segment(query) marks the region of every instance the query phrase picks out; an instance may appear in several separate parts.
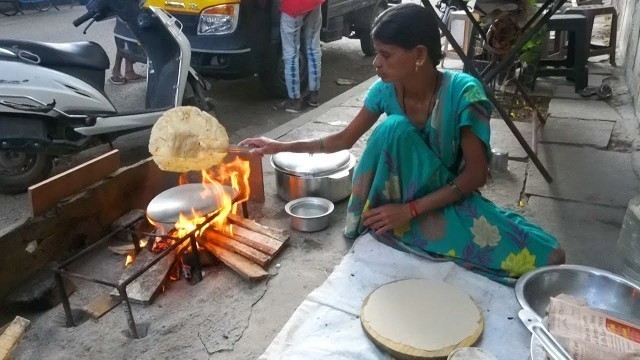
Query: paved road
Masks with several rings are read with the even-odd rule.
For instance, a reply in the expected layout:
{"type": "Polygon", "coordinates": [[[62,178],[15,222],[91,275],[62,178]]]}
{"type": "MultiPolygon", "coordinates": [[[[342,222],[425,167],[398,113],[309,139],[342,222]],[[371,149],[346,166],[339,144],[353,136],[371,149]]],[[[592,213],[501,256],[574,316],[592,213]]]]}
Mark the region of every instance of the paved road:
{"type": "MultiPolygon", "coordinates": [[[[292,119],[294,115],[272,110],[274,100],[268,97],[255,76],[244,80],[214,82],[212,93],[218,105],[216,112],[217,116],[226,127],[232,141],[236,142],[246,137],[263,133],[292,119]]],[[[115,46],[112,34],[114,19],[94,24],[85,35],[71,25],[71,21],[83,13],[83,7],[77,6],[73,8],[63,6],[59,12],[54,9],[44,13],[29,12],[25,15],[10,17],[0,17],[0,38],[10,38],[57,42],[92,40],[102,45],[113,61],[115,46]]],[[[364,57],[356,40],[343,39],[336,42],[323,44],[323,74],[321,88],[321,101],[327,101],[351,87],[337,85],[335,80],[341,78],[354,80],[356,85],[374,75],[371,58],[364,57]]],[[[144,84],[140,83],[117,86],[107,82],[105,88],[118,110],[142,108],[144,96],[144,84]]],[[[149,156],[147,150],[149,131],[144,131],[117,139],[113,146],[121,150],[124,163],[132,163],[149,156]]],[[[0,195],[0,230],[15,223],[27,215],[26,196],[22,194],[13,196],[0,195]]],[[[74,156],[68,156],[59,160],[53,172],[58,173],[108,150],[105,145],[74,156]]]]}

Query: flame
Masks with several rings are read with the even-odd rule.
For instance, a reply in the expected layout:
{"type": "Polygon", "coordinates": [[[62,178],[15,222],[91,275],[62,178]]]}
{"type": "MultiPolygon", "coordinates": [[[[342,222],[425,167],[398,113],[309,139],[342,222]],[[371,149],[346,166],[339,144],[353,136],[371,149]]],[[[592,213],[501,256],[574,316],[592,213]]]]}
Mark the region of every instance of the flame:
{"type": "MultiPolygon", "coordinates": [[[[218,205],[218,213],[209,223],[200,228],[196,237],[210,226],[219,231],[229,234],[233,234],[233,228],[227,221],[228,214],[237,214],[237,205],[249,200],[250,190],[249,181],[250,169],[249,162],[236,157],[233,161],[219,165],[211,169],[201,171],[202,181],[202,189],[200,196],[204,199],[210,199],[218,205]],[[234,198],[224,190],[223,184],[229,185],[239,194],[234,198]]],[[[182,238],[204,223],[210,214],[203,214],[192,208],[188,214],[179,214],[179,220],[174,224],[175,233],[170,235],[182,238]]],[[[161,251],[174,244],[172,239],[164,239],[157,237],[154,241],[151,251],[161,251]]],[[[179,182],[180,186],[189,183],[188,173],[180,175],[179,182]]],[[[168,233],[162,225],[154,222],[149,219],[150,223],[156,227],[163,235],[168,233]]],[[[179,254],[185,251],[185,247],[190,246],[190,242],[186,241],[177,249],[179,254]]],[[[180,256],[176,269],[181,269],[184,264],[180,256]]],[[[171,275],[171,279],[179,278],[180,270],[171,275]]]]}
{"type": "Polygon", "coordinates": [[[134,262],[135,258],[135,253],[133,252],[128,254],[127,255],[125,262],[125,267],[127,267],[131,265],[134,262]]]}
{"type": "Polygon", "coordinates": [[[140,248],[145,248],[148,243],[148,239],[146,238],[142,238],[139,240],[139,244],[140,248]]]}
{"type": "Polygon", "coordinates": [[[249,162],[236,157],[232,162],[218,166],[215,170],[213,177],[215,179],[222,183],[229,183],[234,190],[238,191],[238,194],[233,205],[232,214],[237,214],[237,205],[249,200],[250,190],[249,180],[250,174],[250,169],[249,162]]]}

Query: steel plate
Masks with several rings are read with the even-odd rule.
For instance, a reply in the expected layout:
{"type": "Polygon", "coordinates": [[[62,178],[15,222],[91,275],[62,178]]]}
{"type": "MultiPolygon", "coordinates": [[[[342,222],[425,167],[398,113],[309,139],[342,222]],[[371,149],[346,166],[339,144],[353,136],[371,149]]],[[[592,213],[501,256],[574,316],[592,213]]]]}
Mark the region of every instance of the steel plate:
{"type": "MultiPolygon", "coordinates": [[[[218,211],[221,205],[218,201],[218,196],[214,195],[219,187],[211,184],[200,184],[199,183],[182,185],[168,189],[156,196],[149,204],[147,208],[147,215],[151,221],[163,223],[174,224],[178,221],[181,213],[186,215],[192,213],[192,210],[201,215],[209,214],[218,211]]],[[[239,193],[229,186],[223,186],[225,192],[234,200],[239,193]]]]}

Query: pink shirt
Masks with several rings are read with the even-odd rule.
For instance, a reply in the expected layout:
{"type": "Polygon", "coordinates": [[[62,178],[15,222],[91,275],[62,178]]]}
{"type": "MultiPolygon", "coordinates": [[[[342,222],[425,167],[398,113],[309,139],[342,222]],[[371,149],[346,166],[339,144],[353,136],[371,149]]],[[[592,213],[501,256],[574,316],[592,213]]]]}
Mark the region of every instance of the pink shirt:
{"type": "Polygon", "coordinates": [[[325,0],[281,0],[280,6],[280,10],[290,16],[297,16],[301,15],[306,14],[317,8],[319,5],[320,7],[325,0]]]}

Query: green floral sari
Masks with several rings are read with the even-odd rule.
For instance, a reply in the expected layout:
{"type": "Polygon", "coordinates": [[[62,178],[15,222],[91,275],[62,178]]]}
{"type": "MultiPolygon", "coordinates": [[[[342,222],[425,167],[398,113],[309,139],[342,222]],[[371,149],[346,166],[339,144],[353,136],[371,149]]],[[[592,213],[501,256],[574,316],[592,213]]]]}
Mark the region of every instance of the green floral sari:
{"type": "MultiPolygon", "coordinates": [[[[490,157],[490,135],[489,120],[492,107],[478,81],[465,73],[444,72],[435,107],[424,128],[420,130],[405,116],[398,102],[393,84],[379,81],[372,86],[365,100],[365,108],[374,113],[390,115],[373,131],[354,174],[352,195],[349,201],[345,235],[355,237],[368,231],[362,224],[362,212],[389,203],[404,203],[424,196],[442,187],[455,178],[463,166],[461,147],[461,128],[466,126],[483,141],[490,157]]],[[[559,245],[556,239],[518,214],[501,209],[475,192],[459,202],[429,213],[421,214],[411,222],[378,239],[428,257],[439,257],[453,260],[465,267],[503,283],[512,283],[515,278],[537,267],[557,262],[560,257],[559,245]]]]}

